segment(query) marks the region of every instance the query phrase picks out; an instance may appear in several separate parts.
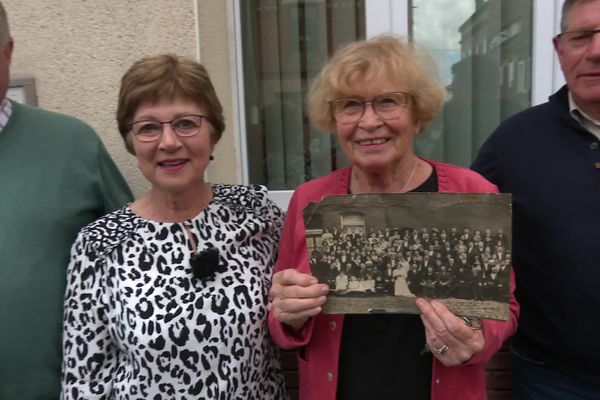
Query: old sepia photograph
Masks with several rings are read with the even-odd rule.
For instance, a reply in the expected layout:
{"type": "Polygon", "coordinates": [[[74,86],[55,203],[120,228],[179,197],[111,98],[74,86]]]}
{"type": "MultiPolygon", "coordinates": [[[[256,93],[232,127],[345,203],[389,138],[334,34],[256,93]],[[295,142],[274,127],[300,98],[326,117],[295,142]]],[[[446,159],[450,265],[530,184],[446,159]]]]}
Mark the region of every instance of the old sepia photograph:
{"type": "Polygon", "coordinates": [[[323,313],[418,313],[415,303],[416,297],[436,299],[446,304],[455,314],[506,321],[509,314],[509,286],[511,263],[511,196],[506,194],[422,193],[404,193],[400,194],[372,194],[329,196],[309,205],[303,210],[309,260],[312,273],[320,282],[327,283],[331,289],[323,309],[323,313]]]}

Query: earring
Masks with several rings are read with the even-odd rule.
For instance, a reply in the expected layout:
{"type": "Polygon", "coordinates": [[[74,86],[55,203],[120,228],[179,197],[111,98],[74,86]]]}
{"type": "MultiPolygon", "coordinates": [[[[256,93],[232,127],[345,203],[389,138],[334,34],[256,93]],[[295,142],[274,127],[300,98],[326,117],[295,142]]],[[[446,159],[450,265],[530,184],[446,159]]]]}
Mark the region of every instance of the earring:
{"type": "Polygon", "coordinates": [[[211,154],[209,157],[209,161],[210,161],[214,160],[214,156],[211,154]]]}

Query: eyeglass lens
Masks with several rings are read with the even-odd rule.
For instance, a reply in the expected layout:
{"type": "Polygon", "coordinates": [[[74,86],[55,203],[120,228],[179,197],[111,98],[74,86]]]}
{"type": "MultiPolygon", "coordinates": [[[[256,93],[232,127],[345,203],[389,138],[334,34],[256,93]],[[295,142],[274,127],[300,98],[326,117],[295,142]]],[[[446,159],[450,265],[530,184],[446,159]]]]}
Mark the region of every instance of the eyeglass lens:
{"type": "Polygon", "coordinates": [[[377,116],[383,119],[392,119],[398,117],[401,109],[406,107],[411,96],[406,93],[398,92],[396,93],[389,93],[380,95],[374,98],[370,101],[364,101],[356,99],[345,98],[334,100],[332,103],[334,117],[340,122],[345,123],[355,122],[361,118],[364,113],[367,104],[371,103],[373,109],[377,116]]]}
{"type": "Polygon", "coordinates": [[[139,121],[132,124],[131,129],[135,136],[142,141],[152,141],[157,139],[162,134],[165,124],[170,124],[174,132],[179,136],[192,136],[198,133],[202,125],[203,116],[195,115],[187,115],[168,121],[154,121],[150,120],[144,121],[139,121]]]}
{"type": "Polygon", "coordinates": [[[591,42],[595,34],[600,33],[600,29],[595,30],[569,31],[560,34],[558,38],[564,39],[569,46],[575,48],[581,48],[589,45],[591,42]]]}

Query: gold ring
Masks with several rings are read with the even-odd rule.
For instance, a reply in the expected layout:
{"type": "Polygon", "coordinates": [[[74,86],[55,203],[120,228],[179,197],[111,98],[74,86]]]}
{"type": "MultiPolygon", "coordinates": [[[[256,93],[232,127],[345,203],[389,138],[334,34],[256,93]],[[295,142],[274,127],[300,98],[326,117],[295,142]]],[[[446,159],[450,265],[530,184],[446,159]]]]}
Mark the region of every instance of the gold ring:
{"type": "Polygon", "coordinates": [[[443,346],[438,349],[438,348],[433,347],[432,349],[436,354],[441,355],[445,353],[449,350],[449,348],[447,344],[444,344],[443,346]]]}

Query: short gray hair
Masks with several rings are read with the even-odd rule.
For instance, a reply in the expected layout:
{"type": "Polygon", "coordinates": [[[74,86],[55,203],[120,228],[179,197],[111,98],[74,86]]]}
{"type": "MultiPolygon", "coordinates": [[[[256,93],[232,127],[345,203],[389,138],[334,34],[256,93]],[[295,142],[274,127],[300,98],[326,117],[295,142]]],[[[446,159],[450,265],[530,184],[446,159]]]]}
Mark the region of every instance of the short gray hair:
{"type": "Polygon", "coordinates": [[[567,28],[568,22],[568,15],[571,9],[575,4],[586,1],[590,1],[588,0],[565,0],[562,7],[561,19],[561,23],[560,26],[561,32],[565,32],[567,28]]]}
{"type": "Polygon", "coordinates": [[[5,44],[7,43],[10,36],[10,33],[8,21],[7,14],[4,7],[0,1],[0,42],[1,44],[5,44]]]}

